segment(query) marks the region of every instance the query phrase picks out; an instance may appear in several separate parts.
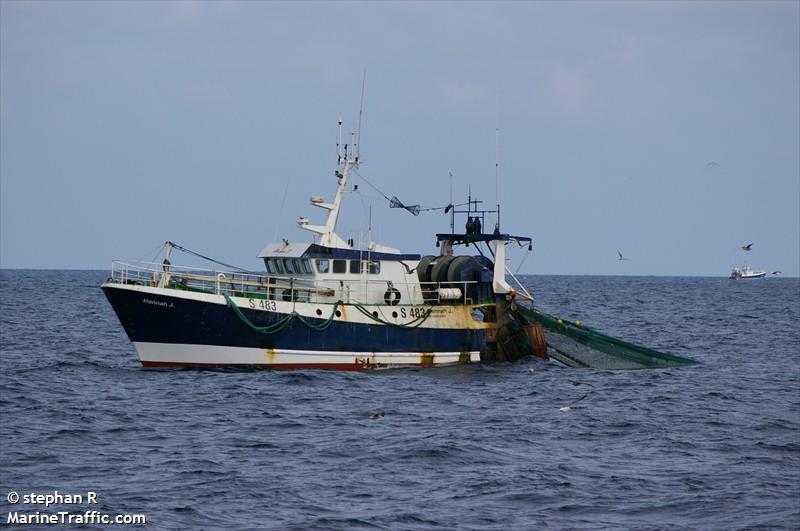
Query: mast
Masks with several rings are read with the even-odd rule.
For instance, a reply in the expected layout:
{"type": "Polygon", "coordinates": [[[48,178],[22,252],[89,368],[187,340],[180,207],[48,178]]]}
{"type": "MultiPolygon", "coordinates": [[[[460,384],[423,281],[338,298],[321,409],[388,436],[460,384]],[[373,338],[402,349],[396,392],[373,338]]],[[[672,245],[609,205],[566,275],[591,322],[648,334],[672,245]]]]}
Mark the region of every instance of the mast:
{"type": "Polygon", "coordinates": [[[359,158],[361,138],[361,130],[363,111],[364,96],[365,92],[366,74],[366,69],[364,69],[362,81],[362,90],[360,102],[359,116],[354,148],[355,154],[355,162],[357,163],[359,158]]]}
{"type": "Polygon", "coordinates": [[[500,178],[499,139],[499,127],[496,128],[495,157],[495,162],[496,194],[496,209],[497,213],[496,224],[495,230],[499,232],[500,220],[500,195],[499,182],[500,178]]]}
{"type": "Polygon", "coordinates": [[[453,172],[449,170],[450,191],[450,195],[448,207],[445,211],[447,213],[448,210],[450,210],[450,223],[451,233],[454,233],[454,221],[453,202],[453,172]]]}
{"type": "Polygon", "coordinates": [[[302,229],[315,233],[319,236],[319,244],[326,247],[337,247],[342,248],[347,246],[346,242],[335,232],[342,201],[350,171],[359,167],[357,142],[360,132],[350,132],[350,143],[342,145],[341,138],[342,122],[339,118],[339,141],[337,145],[337,155],[338,169],[334,172],[337,179],[337,186],[332,203],[325,202],[321,197],[311,197],[310,202],[314,206],[328,210],[325,223],[321,225],[311,225],[306,217],[298,218],[298,226],[302,229]]]}
{"type": "Polygon", "coordinates": [[[336,247],[340,248],[347,247],[347,243],[335,232],[341,205],[342,198],[350,171],[359,167],[360,144],[366,77],[366,68],[363,74],[361,96],[357,130],[350,133],[350,143],[342,145],[342,118],[338,120],[337,162],[339,169],[334,172],[337,178],[337,188],[332,203],[326,203],[320,196],[311,197],[310,201],[312,205],[328,210],[326,221],[323,225],[310,225],[308,219],[301,216],[298,220],[298,226],[303,229],[319,235],[319,244],[326,247],[336,247]]]}

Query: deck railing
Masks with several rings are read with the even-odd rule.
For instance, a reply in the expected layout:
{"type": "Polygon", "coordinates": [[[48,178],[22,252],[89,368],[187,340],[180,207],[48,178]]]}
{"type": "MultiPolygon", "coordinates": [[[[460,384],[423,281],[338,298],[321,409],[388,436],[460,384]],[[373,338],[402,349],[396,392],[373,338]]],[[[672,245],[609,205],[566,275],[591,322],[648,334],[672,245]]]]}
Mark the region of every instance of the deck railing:
{"type": "Polygon", "coordinates": [[[445,282],[437,283],[401,282],[366,278],[365,274],[358,279],[317,278],[309,276],[305,278],[252,272],[212,270],[150,262],[112,261],[111,281],[123,284],[131,284],[259,299],[306,302],[332,303],[340,300],[346,303],[363,304],[398,304],[470,304],[474,302],[468,295],[474,292],[475,281],[445,282]]]}

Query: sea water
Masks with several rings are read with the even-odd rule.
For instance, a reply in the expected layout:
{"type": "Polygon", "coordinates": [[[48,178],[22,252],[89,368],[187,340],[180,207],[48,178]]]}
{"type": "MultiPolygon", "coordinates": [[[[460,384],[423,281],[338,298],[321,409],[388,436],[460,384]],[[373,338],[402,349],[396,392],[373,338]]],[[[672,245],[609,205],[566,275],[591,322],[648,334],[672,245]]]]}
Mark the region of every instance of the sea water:
{"type": "MultiPolygon", "coordinates": [[[[148,524],[115,527],[162,529],[800,529],[800,280],[791,278],[739,281],[717,278],[530,276],[522,278],[544,311],[653,348],[696,359],[699,366],[656,370],[614,371],[564,368],[535,358],[515,363],[353,373],[313,370],[290,372],[262,370],[144,370],[99,286],[109,273],[94,271],[18,271],[0,270],[0,519],[3,525],[16,514],[127,515],[145,515],[148,524]],[[81,495],[84,499],[65,501],[64,495],[81,495]]],[[[86,519],[89,528],[108,528],[86,519]]]]}

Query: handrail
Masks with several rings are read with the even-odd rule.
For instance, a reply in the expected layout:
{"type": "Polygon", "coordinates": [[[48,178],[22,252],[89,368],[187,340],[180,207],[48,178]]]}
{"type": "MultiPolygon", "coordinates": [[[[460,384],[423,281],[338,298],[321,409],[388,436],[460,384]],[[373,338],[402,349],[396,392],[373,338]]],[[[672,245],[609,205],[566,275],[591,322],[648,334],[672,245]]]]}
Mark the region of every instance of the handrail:
{"type": "MultiPolygon", "coordinates": [[[[203,291],[216,294],[296,301],[329,303],[338,298],[349,303],[368,304],[383,304],[389,281],[385,279],[346,279],[277,275],[267,273],[222,271],[154,262],[115,260],[112,264],[111,278],[124,285],[132,283],[186,290],[203,291]]],[[[405,282],[393,280],[390,285],[400,289],[402,294],[402,304],[439,304],[443,302],[468,304],[473,302],[467,295],[469,285],[475,285],[477,281],[437,282],[405,282]],[[458,289],[461,293],[453,292],[452,288],[458,289]]]]}

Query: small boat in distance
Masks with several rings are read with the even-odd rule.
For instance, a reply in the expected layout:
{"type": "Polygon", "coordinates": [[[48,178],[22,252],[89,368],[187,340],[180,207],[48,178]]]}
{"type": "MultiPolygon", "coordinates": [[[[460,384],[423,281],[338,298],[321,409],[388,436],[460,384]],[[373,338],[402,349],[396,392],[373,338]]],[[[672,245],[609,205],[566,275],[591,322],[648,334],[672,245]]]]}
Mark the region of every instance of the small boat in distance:
{"type": "Polygon", "coordinates": [[[733,267],[731,273],[729,277],[731,279],[755,279],[762,278],[766,277],[767,272],[763,271],[754,271],[749,265],[745,265],[741,267],[733,267]]]}

